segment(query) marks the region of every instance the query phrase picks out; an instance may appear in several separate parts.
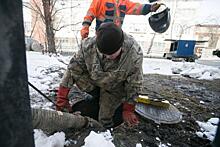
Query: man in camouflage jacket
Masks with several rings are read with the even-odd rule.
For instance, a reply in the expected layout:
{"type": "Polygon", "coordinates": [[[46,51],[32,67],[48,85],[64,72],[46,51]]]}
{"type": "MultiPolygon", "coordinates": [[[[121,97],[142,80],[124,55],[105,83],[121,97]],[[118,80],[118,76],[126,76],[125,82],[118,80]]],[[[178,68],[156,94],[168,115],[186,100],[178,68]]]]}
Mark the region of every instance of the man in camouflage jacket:
{"type": "Polygon", "coordinates": [[[93,90],[97,87],[101,88],[100,89],[99,108],[99,122],[104,126],[108,127],[113,125],[112,118],[114,114],[116,109],[123,103],[123,120],[130,125],[135,125],[139,123],[137,116],[134,113],[135,107],[135,103],[134,99],[137,97],[138,93],[142,92],[143,73],[142,69],[143,55],[141,48],[132,36],[126,34],[118,27],[114,23],[108,22],[110,23],[103,23],[97,31],[96,36],[91,38],[87,38],[82,41],[81,48],[79,51],[77,56],[72,58],[64,75],[61,83],[59,89],[57,99],[57,110],[61,110],[66,107],[70,112],[72,111],[67,96],[71,87],[75,84],[77,85],[79,89],[85,92],[89,92],[93,90]]]}

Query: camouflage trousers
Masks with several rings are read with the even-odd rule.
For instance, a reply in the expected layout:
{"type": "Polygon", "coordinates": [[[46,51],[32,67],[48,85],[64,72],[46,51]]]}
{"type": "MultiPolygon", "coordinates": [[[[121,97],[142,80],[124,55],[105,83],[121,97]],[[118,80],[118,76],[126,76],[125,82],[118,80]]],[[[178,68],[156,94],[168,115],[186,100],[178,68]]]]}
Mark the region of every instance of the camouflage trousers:
{"type": "Polygon", "coordinates": [[[62,80],[61,85],[67,87],[71,88],[71,91],[69,95],[70,99],[73,99],[73,101],[77,101],[80,99],[87,99],[94,98],[99,99],[98,104],[99,105],[98,120],[104,127],[108,128],[113,126],[114,125],[113,121],[113,117],[117,108],[121,105],[124,100],[125,95],[124,97],[125,92],[124,91],[124,87],[118,87],[118,88],[111,91],[105,89],[101,87],[97,87],[94,83],[96,83],[90,79],[88,75],[84,74],[80,75],[73,74],[71,70],[66,70],[62,80]],[[96,90],[95,94],[91,91],[93,91],[96,90]],[[99,89],[97,94],[97,88],[99,89]],[[76,85],[73,84],[75,83],[76,85]]]}

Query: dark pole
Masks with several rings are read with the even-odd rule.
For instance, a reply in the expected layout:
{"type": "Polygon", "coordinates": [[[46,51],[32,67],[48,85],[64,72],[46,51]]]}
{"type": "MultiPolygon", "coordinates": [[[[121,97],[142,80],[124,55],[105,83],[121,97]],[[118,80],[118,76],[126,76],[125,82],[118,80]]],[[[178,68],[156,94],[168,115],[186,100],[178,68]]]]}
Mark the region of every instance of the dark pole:
{"type": "Polygon", "coordinates": [[[23,18],[22,13],[22,0],[0,0],[0,147],[34,147],[33,133],[31,116],[31,112],[29,96],[27,77],[26,60],[24,38],[23,18]]]}
{"type": "Polygon", "coordinates": [[[220,121],[219,121],[217,130],[214,141],[212,143],[212,147],[220,147],[220,121]]]}
{"type": "Polygon", "coordinates": [[[56,106],[58,105],[54,104],[56,103],[52,101],[52,100],[39,90],[39,89],[29,82],[28,81],[28,85],[29,85],[40,94],[45,98],[56,106]]]}

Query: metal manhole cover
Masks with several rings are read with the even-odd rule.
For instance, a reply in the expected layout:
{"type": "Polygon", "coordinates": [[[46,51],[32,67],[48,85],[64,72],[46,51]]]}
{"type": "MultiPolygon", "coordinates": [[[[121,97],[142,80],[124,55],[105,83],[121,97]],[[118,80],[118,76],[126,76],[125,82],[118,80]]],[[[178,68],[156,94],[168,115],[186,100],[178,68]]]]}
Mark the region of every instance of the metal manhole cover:
{"type": "Polygon", "coordinates": [[[155,106],[143,104],[144,103],[136,103],[135,111],[142,116],[148,119],[152,120],[156,123],[161,124],[159,123],[170,124],[174,124],[180,122],[182,119],[182,114],[177,108],[170,104],[171,105],[167,108],[163,108],[155,106]]]}

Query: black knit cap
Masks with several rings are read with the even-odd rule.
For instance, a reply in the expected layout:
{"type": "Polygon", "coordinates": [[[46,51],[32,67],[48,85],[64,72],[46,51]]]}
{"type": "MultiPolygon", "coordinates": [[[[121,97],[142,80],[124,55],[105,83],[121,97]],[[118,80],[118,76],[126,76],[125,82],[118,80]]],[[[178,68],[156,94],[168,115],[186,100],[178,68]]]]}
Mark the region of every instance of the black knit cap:
{"type": "Polygon", "coordinates": [[[106,22],[108,23],[103,23],[99,28],[96,33],[97,36],[96,39],[97,46],[100,52],[104,54],[110,55],[114,53],[119,50],[122,45],[124,41],[124,37],[122,29],[117,26],[114,23],[110,22],[106,22]]]}

